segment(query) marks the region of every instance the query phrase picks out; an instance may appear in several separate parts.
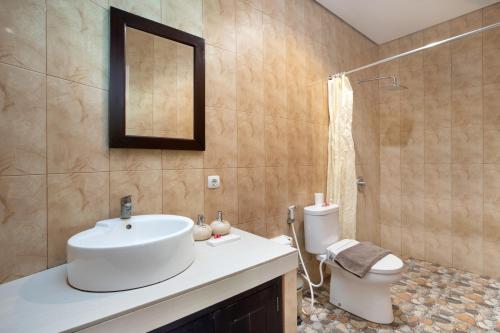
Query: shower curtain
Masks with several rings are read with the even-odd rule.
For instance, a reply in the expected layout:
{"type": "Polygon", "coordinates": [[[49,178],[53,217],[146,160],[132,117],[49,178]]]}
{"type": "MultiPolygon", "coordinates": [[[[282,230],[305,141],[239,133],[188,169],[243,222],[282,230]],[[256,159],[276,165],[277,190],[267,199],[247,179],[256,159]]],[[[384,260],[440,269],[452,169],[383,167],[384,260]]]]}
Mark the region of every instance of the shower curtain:
{"type": "Polygon", "coordinates": [[[339,233],[341,237],[355,239],[356,231],[356,216],[357,190],[355,164],[355,154],[352,133],[353,93],[349,80],[345,75],[332,77],[328,82],[329,129],[328,156],[327,189],[327,197],[330,202],[339,205],[339,220],[340,224],[339,233]]]}

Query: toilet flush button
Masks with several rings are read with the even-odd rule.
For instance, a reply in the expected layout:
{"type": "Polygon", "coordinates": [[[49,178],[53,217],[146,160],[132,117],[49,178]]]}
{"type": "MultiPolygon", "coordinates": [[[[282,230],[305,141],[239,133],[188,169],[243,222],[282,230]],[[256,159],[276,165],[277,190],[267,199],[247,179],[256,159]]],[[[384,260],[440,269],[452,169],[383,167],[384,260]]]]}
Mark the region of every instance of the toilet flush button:
{"type": "Polygon", "coordinates": [[[208,188],[219,188],[220,186],[220,178],[218,175],[214,175],[212,176],[208,176],[207,184],[208,188]]]}

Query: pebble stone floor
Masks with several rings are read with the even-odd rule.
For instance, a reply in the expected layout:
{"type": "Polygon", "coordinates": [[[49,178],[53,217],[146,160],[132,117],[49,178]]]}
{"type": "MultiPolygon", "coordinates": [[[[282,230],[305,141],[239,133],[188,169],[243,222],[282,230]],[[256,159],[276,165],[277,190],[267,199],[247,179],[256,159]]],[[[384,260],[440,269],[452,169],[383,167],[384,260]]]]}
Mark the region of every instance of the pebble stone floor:
{"type": "Polygon", "coordinates": [[[329,303],[329,282],[325,282],[324,286],[315,290],[315,311],[310,310],[310,296],[309,292],[304,292],[303,312],[310,313],[302,315],[303,321],[298,327],[298,332],[310,333],[317,332],[450,332],[458,333],[463,332],[500,332],[500,281],[495,279],[412,259],[405,259],[405,268],[401,280],[392,287],[392,300],[395,319],[391,325],[384,325],[371,323],[340,309],[329,303]]]}

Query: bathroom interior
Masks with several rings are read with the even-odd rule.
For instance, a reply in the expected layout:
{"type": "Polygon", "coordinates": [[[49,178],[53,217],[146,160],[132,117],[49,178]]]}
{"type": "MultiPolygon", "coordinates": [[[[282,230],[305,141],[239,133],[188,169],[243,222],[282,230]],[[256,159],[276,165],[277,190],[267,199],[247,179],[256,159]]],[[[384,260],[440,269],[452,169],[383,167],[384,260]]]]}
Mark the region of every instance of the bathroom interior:
{"type": "Polygon", "coordinates": [[[0,292],[0,333],[33,332],[242,332],[500,332],[500,2],[493,0],[358,0],[0,0],[0,292]]]}

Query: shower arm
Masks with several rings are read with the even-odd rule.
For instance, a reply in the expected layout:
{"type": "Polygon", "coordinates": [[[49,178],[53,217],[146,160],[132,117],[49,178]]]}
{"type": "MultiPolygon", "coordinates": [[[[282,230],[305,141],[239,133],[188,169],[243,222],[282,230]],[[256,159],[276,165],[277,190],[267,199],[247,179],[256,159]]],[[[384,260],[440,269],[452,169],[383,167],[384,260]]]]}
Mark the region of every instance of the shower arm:
{"type": "Polygon", "coordinates": [[[375,81],[383,80],[387,79],[391,79],[393,80],[393,84],[395,85],[397,84],[397,80],[396,76],[384,76],[380,77],[376,77],[371,79],[358,80],[357,82],[360,84],[375,81]]]}
{"type": "Polygon", "coordinates": [[[476,29],[465,33],[461,34],[439,41],[430,43],[424,46],[415,49],[382,59],[373,63],[344,72],[338,73],[330,76],[329,78],[338,77],[342,75],[342,74],[347,75],[359,71],[372,67],[394,60],[407,56],[447,43],[457,40],[462,39],[471,35],[489,30],[500,27],[500,22],[498,22],[493,24],[476,29]]]}

